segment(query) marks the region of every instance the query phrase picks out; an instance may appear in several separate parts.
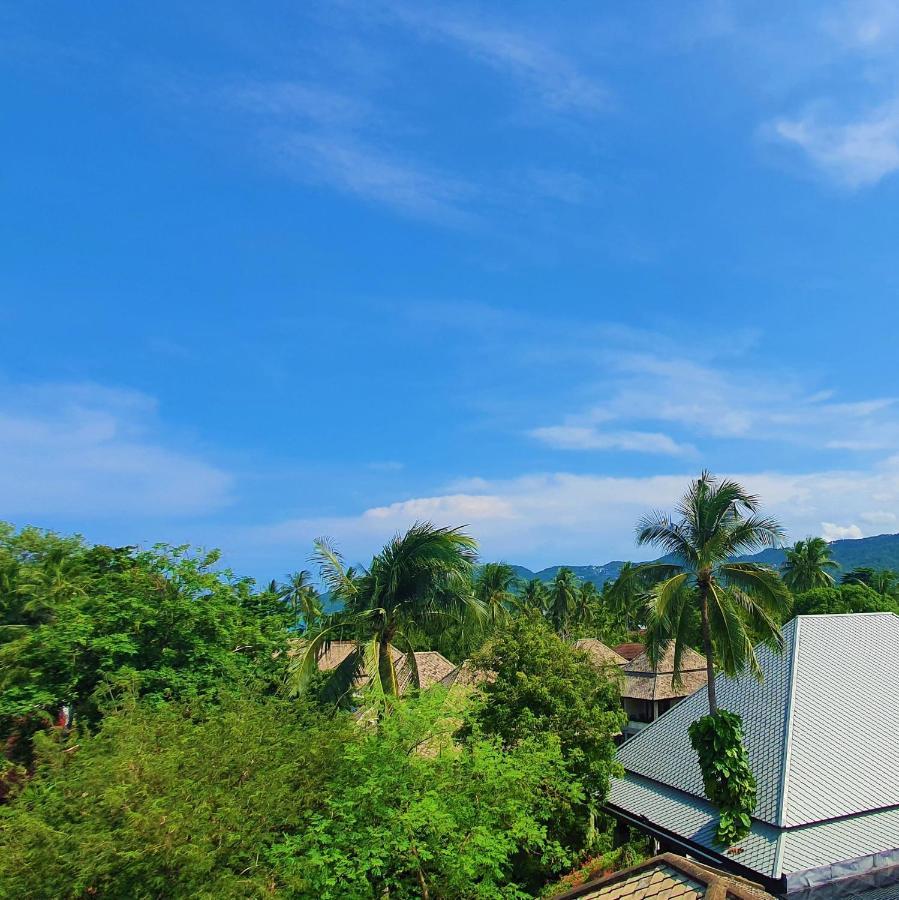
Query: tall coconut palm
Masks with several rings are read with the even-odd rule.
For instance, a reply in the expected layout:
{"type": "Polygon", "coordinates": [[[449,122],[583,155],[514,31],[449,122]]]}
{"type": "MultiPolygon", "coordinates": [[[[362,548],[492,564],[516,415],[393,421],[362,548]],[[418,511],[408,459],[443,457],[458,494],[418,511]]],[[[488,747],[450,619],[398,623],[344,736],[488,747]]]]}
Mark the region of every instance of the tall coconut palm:
{"type": "Polygon", "coordinates": [[[349,629],[355,636],[355,648],[332,673],[325,693],[332,698],[344,696],[363,673],[368,677],[371,690],[378,696],[395,697],[399,692],[395,662],[391,654],[391,644],[405,651],[413,685],[420,685],[412,645],[403,632],[408,627],[421,625],[442,616],[451,621],[466,605],[479,610],[480,605],[471,592],[471,575],[476,556],[476,541],[458,529],[438,528],[429,523],[416,523],[404,534],[395,536],[373,559],[368,569],[357,573],[346,568],[340,555],[326,539],[318,539],[314,556],[332,596],[343,603],[344,609],[337,622],[328,621],[305,637],[291,667],[290,684],[293,694],[302,692],[317,669],[317,660],[338,629],[349,629]]]}
{"type": "Polygon", "coordinates": [[[725,674],[734,675],[748,667],[760,678],[761,673],[753,646],[753,636],[776,645],[780,643],[779,618],[789,605],[790,595],[775,569],[757,563],[732,561],[734,556],[780,544],[784,531],[774,519],[759,515],[759,500],[734,481],[717,479],[706,471],[692,483],[677,507],[675,517],[659,512],[644,517],[637,525],[637,544],[661,547],[674,561],[651,563],[636,567],[640,573],[652,577],[654,584],[649,593],[649,624],[646,649],[654,665],[673,640],[674,644],[674,671],[679,674],[690,610],[699,606],[703,649],[707,658],[709,710],[716,713],[715,662],[725,674]]]}
{"type": "Polygon", "coordinates": [[[286,583],[277,587],[277,596],[289,606],[293,613],[297,623],[302,622],[305,628],[311,627],[323,617],[323,609],[320,594],[312,583],[312,573],[306,569],[289,575],[286,583]]]}
{"type": "Polygon", "coordinates": [[[573,628],[583,627],[592,624],[597,617],[602,599],[599,591],[594,583],[589,581],[585,581],[579,584],[573,608],[571,612],[570,623],[573,628]]]}
{"type": "Polygon", "coordinates": [[[831,551],[827,542],[822,537],[808,537],[807,539],[798,541],[790,548],[786,549],[786,558],[781,567],[783,582],[795,593],[801,593],[816,588],[833,586],[834,578],[828,570],[835,570],[840,567],[831,557],[831,551]]]}
{"type": "Polygon", "coordinates": [[[476,573],[473,587],[474,593],[484,610],[484,623],[487,628],[492,630],[505,621],[515,600],[514,590],[518,579],[512,566],[501,562],[483,564],[476,573]]]}
{"type": "Polygon", "coordinates": [[[568,629],[577,604],[580,586],[579,581],[571,569],[563,567],[559,569],[549,586],[549,592],[547,614],[554,629],[563,637],[567,637],[568,629]]]}

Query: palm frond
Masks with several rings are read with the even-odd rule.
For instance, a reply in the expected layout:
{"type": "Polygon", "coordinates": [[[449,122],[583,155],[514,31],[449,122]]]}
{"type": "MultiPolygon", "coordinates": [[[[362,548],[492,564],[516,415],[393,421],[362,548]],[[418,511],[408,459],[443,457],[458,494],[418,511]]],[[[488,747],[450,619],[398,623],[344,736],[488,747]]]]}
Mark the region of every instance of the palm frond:
{"type": "Polygon", "coordinates": [[[714,647],[723,671],[728,675],[736,675],[748,666],[757,678],[761,673],[742,615],[731,597],[722,587],[714,583],[709,584],[708,597],[708,612],[714,647]]]}
{"type": "Polygon", "coordinates": [[[788,611],[791,601],[790,593],[777,572],[768,566],[751,562],[730,562],[721,564],[718,568],[717,575],[725,584],[737,587],[751,599],[753,605],[761,608],[768,614],[777,613],[784,614],[788,611]]]}
{"type": "Polygon", "coordinates": [[[339,626],[335,625],[328,627],[323,627],[305,635],[302,639],[295,642],[293,654],[288,665],[285,685],[288,696],[297,696],[305,692],[312,678],[318,671],[318,660],[329,644],[339,626]]]}
{"type": "Polygon", "coordinates": [[[694,549],[691,545],[687,531],[683,524],[674,522],[669,516],[661,512],[656,512],[642,518],[637,525],[637,545],[651,545],[661,547],[668,553],[672,554],[681,559],[687,564],[692,564],[696,557],[694,549]]]}
{"type": "Polygon", "coordinates": [[[351,600],[357,592],[358,586],[352,570],[347,570],[342,556],[328,537],[319,537],[313,543],[314,549],[310,558],[312,562],[318,566],[322,580],[332,595],[347,602],[351,600]]]}

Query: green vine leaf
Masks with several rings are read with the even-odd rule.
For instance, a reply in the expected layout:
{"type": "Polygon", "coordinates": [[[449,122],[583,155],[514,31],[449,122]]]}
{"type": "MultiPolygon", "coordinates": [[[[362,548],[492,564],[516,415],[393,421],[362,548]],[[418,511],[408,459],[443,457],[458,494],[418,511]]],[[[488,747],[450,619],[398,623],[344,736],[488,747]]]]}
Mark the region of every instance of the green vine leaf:
{"type": "Polygon", "coordinates": [[[720,710],[715,714],[702,717],[691,724],[689,730],[691,743],[698,756],[706,797],[719,809],[719,821],[716,831],[716,841],[723,847],[733,846],[747,835],[751,828],[751,815],[756,805],[756,783],[743,741],[743,725],[741,717],[727,710],[720,710]]]}

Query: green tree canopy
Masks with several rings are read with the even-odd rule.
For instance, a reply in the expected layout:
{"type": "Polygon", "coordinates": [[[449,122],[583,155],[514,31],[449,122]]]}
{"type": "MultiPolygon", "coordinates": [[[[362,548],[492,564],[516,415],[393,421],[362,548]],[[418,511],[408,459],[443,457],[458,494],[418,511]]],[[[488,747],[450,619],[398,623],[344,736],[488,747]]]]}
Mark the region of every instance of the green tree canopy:
{"type": "Polygon", "coordinates": [[[554,875],[570,866],[574,857],[550,836],[558,804],[581,802],[581,787],[570,779],[556,738],[536,735],[504,750],[497,739],[475,735],[462,747],[450,740],[456,721],[446,713],[445,694],[438,690],[401,704],[375,728],[364,728],[347,715],[322,716],[299,702],[245,694],[225,695],[216,709],[174,703],[158,706],[137,703],[106,717],[96,735],[81,735],[64,746],[44,737],[36,775],[13,802],[0,808],[0,896],[56,900],[85,897],[224,900],[253,897],[379,898],[517,898],[526,896],[519,882],[530,858],[554,875]]]}
{"type": "Polygon", "coordinates": [[[621,709],[618,685],[596,670],[589,657],[563,641],[542,619],[532,615],[518,617],[501,630],[474,659],[475,667],[494,674],[481,688],[481,700],[473,705],[465,732],[498,736],[506,749],[520,746],[535,735],[553,735],[558,739],[567,766],[584,791],[583,804],[558,810],[556,834],[560,842],[576,851],[584,848],[591,839],[590,824],[607,792],[611,775],[616,772],[614,737],[627,721],[621,709]]]}
{"type": "MultiPolygon", "coordinates": [[[[89,545],[79,538],[65,538],[31,528],[17,532],[6,524],[0,530],[0,735],[8,739],[55,719],[63,706],[79,721],[92,725],[100,719],[104,705],[125,691],[162,700],[205,693],[255,677],[276,678],[281,664],[277,652],[285,649],[288,634],[283,606],[268,594],[255,594],[252,582],[216,569],[216,553],[192,553],[188,547],[159,546],[150,551],[89,545]]],[[[27,743],[18,746],[27,756],[27,743]]]]}

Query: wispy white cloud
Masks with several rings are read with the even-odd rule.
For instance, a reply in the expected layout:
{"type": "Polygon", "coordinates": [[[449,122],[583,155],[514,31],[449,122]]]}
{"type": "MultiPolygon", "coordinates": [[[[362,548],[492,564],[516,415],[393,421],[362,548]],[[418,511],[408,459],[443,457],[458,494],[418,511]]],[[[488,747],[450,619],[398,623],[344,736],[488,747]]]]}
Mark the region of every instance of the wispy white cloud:
{"type": "Polygon", "coordinates": [[[383,151],[374,145],[344,134],[293,133],[275,138],[274,153],[284,171],[300,180],[325,184],[342,192],[384,205],[406,215],[440,224],[461,227],[475,222],[475,216],[463,209],[463,202],[471,196],[472,188],[461,180],[383,151]]]}
{"type": "Polygon", "coordinates": [[[473,58],[510,77],[529,88],[547,107],[560,111],[594,112],[608,106],[609,90],[594,77],[583,72],[573,59],[551,46],[545,38],[502,24],[487,21],[481,17],[447,10],[445,6],[423,6],[419,4],[392,3],[387,6],[395,18],[411,28],[422,38],[440,41],[461,48],[473,58]]]}
{"type": "Polygon", "coordinates": [[[761,440],[853,451],[888,450],[899,443],[899,411],[895,397],[882,397],[850,402],[835,401],[832,391],[811,391],[789,372],[760,375],[749,366],[703,364],[669,355],[660,356],[611,350],[602,355],[603,375],[593,390],[602,398],[587,409],[566,415],[559,424],[539,426],[528,433],[559,448],[600,449],[604,446],[617,449],[683,454],[695,452],[695,444],[703,439],[761,440]],[[669,435],[671,428],[683,433],[685,437],[669,435]]]}
{"type": "Polygon", "coordinates": [[[667,435],[659,432],[621,431],[607,431],[591,426],[570,424],[564,425],[540,427],[531,430],[530,435],[536,439],[554,448],[569,450],[612,450],[680,456],[695,454],[695,449],[690,445],[678,443],[667,435]]]}
{"type": "MultiPolygon", "coordinates": [[[[249,530],[241,538],[255,545],[307,548],[315,535],[331,534],[353,559],[365,559],[385,540],[417,520],[429,520],[441,525],[466,525],[481,542],[484,556],[545,565],[556,563],[596,563],[612,558],[645,558],[653,551],[635,548],[632,529],[639,517],[650,509],[671,508],[695,473],[626,477],[555,473],[525,475],[510,479],[469,478],[452,486],[448,492],[404,500],[344,517],[294,519],[249,530]]],[[[876,504],[899,505],[899,461],[889,459],[867,470],[840,470],[794,474],[776,472],[730,473],[763,499],[766,510],[785,524],[791,539],[818,534],[827,538],[858,537],[883,530],[884,523],[870,523],[868,531],[856,524],[876,504]]]]}
{"type": "Polygon", "coordinates": [[[172,448],[162,436],[155,401],[145,394],[88,384],[4,385],[0,386],[0,494],[3,498],[3,514],[34,522],[36,517],[76,516],[83,521],[105,517],[126,516],[132,519],[197,515],[220,509],[230,501],[231,475],[196,454],[172,448]]]}
{"type": "Polygon", "coordinates": [[[467,181],[427,165],[394,148],[389,134],[384,134],[380,115],[362,98],[309,82],[258,81],[232,85],[219,93],[222,100],[230,108],[251,117],[258,134],[257,141],[267,160],[285,176],[309,184],[317,184],[387,207],[403,215],[445,226],[462,227],[472,224],[475,217],[464,208],[476,191],[467,181]]]}
{"type": "Polygon", "coordinates": [[[780,141],[792,145],[803,152],[819,172],[839,185],[852,189],[872,186],[899,169],[899,101],[889,101],[861,117],[852,119],[827,119],[820,111],[814,110],[796,118],[778,118],[766,130],[780,141]]]}

